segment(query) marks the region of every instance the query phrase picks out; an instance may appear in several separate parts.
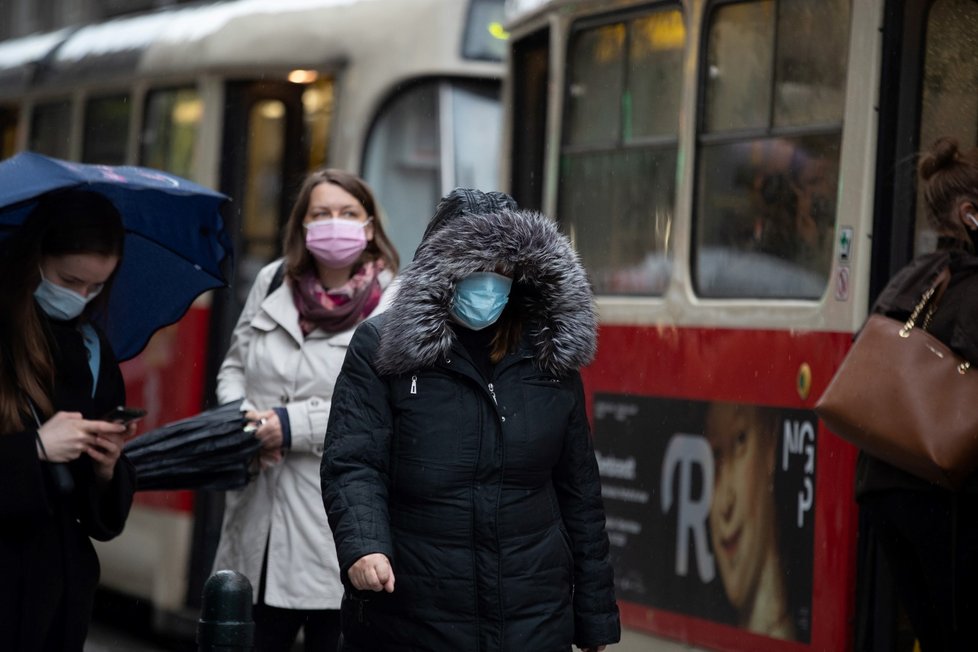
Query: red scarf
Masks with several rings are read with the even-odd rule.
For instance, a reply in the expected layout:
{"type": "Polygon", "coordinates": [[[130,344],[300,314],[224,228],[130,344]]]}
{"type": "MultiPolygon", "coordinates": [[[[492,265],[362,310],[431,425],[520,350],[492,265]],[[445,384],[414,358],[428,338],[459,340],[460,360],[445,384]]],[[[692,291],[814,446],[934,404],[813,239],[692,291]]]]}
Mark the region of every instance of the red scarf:
{"type": "Polygon", "coordinates": [[[343,286],[329,290],[324,289],[314,270],[307,271],[293,286],[293,298],[299,313],[299,323],[303,334],[307,335],[318,327],[328,333],[336,333],[348,330],[370,315],[379,303],[383,289],[379,277],[384,268],[383,260],[365,262],[343,286]]]}

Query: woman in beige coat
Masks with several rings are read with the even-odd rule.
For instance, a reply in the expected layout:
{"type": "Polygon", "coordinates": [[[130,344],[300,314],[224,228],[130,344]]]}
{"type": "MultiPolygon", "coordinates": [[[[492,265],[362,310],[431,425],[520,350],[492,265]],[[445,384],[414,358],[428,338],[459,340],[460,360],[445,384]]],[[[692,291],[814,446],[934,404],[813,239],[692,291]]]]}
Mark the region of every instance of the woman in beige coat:
{"type": "Polygon", "coordinates": [[[257,651],[290,650],[300,628],[304,628],[305,650],[335,650],[340,629],[339,608],[343,591],[332,537],[322,505],[319,476],[324,438],[333,388],[356,325],[383,308],[385,291],[397,270],[398,257],[379,222],[372,192],[359,177],[337,170],[321,170],[310,175],[303,185],[285,229],[284,258],[260,270],[232,336],[231,344],[218,376],[218,399],[222,403],[245,398],[246,417],[259,425],[255,435],[262,441],[259,475],[243,490],[228,492],[222,531],[214,568],[238,570],[250,579],[254,590],[257,651]]]}

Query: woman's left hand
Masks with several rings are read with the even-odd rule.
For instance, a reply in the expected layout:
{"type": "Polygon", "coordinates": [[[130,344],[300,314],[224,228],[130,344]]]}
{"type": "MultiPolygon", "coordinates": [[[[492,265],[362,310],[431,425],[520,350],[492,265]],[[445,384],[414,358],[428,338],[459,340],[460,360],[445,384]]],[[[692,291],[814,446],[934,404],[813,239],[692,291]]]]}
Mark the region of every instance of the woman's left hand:
{"type": "Polygon", "coordinates": [[[249,421],[257,423],[259,426],[255,432],[255,437],[261,441],[263,451],[280,451],[283,441],[283,437],[280,420],[277,414],[274,410],[268,410],[264,411],[246,411],[245,418],[249,421]]]}

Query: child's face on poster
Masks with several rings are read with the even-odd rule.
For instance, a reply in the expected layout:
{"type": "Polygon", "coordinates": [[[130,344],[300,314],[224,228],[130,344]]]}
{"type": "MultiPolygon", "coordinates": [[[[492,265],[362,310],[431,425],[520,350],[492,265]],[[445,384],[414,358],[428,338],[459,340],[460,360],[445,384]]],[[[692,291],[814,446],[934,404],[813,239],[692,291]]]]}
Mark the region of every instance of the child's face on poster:
{"type": "Polygon", "coordinates": [[[775,552],[775,512],[773,490],[773,476],[775,460],[776,432],[755,406],[735,404],[714,404],[709,409],[706,422],[706,436],[713,452],[715,468],[714,491],[709,516],[711,542],[727,597],[738,611],[750,606],[746,603],[754,593],[767,557],[775,552]]]}

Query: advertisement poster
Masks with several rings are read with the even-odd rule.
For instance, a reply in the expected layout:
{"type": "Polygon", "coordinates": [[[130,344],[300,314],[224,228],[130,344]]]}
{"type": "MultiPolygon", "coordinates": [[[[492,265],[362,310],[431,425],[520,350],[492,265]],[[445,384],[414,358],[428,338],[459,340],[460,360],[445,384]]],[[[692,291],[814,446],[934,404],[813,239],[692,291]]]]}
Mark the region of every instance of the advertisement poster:
{"type": "Polygon", "coordinates": [[[812,411],[739,403],[713,402],[598,393],[593,398],[595,441],[619,600],[731,626],[763,636],[806,643],[811,641],[812,586],[817,418],[812,411]]]}

